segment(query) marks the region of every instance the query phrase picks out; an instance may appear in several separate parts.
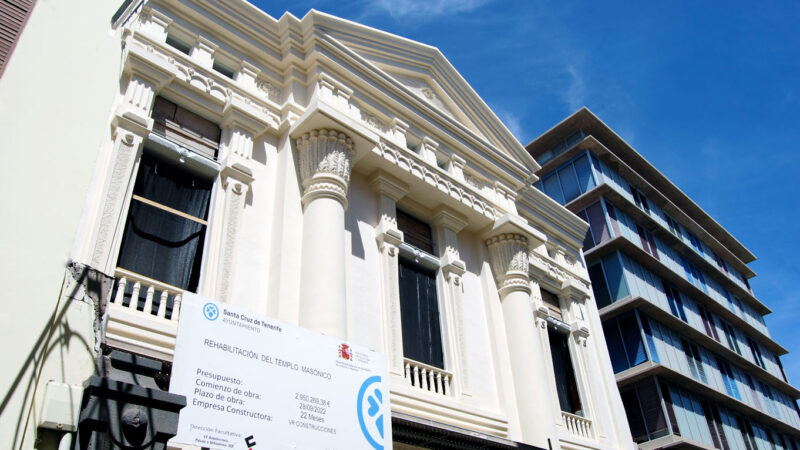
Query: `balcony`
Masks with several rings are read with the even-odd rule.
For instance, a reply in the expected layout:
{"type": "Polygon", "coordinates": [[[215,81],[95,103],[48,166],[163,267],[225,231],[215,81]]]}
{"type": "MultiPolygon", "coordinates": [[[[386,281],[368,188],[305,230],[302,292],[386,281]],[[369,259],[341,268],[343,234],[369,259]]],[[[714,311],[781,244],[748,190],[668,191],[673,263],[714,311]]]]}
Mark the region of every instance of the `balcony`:
{"type": "Polygon", "coordinates": [[[175,287],[137,274],[118,267],[115,271],[115,283],[107,308],[107,321],[105,339],[107,345],[164,360],[172,360],[175,344],[181,300],[183,291],[175,287]]]}
{"type": "Polygon", "coordinates": [[[445,370],[406,358],[404,358],[404,377],[410,386],[416,389],[430,392],[434,394],[446,396],[452,396],[452,387],[451,389],[452,374],[445,370]]]}
{"type": "Polygon", "coordinates": [[[561,413],[563,424],[572,436],[582,439],[593,440],[594,438],[594,434],[591,421],[583,417],[563,411],[561,413]]]}

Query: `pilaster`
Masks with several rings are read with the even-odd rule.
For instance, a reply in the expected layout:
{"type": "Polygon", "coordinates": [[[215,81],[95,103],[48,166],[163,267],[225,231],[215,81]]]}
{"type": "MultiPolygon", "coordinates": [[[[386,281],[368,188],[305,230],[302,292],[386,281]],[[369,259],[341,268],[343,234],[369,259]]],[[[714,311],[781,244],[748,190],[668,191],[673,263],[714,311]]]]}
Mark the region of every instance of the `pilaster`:
{"type": "Polygon", "coordinates": [[[384,324],[383,330],[384,348],[389,364],[390,373],[397,376],[403,376],[404,372],[402,340],[402,330],[399,291],[399,246],[403,241],[403,233],[397,229],[396,210],[396,203],[408,193],[408,185],[383,172],[377,172],[369,178],[369,183],[378,200],[380,218],[375,230],[380,254],[381,282],[382,301],[381,308],[384,324]]]}
{"type": "Polygon", "coordinates": [[[440,245],[440,261],[446,287],[446,298],[449,303],[450,314],[445,315],[450,336],[449,342],[454,344],[451,349],[451,355],[452,371],[461,396],[471,397],[471,383],[466,359],[465,316],[462,277],[466,270],[465,264],[460,258],[457,235],[468,223],[466,218],[447,208],[441,207],[434,212],[432,223],[434,223],[440,245]]]}

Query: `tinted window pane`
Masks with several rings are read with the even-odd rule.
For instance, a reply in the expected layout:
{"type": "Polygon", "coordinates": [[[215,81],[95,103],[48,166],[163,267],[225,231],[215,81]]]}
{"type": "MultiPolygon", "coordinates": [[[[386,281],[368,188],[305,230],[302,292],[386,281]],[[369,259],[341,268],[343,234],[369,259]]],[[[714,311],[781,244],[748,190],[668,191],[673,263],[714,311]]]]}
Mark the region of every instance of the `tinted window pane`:
{"type": "Polygon", "coordinates": [[[584,193],[596,185],[587,156],[582,156],[574,161],[574,167],[577,174],[579,187],[582,193],[584,193]]]}
{"type": "Polygon", "coordinates": [[[598,309],[602,308],[610,304],[611,300],[604,276],[601,264],[592,265],[588,270],[598,309]]]}
{"type": "Polygon", "coordinates": [[[627,358],[631,368],[646,361],[647,357],[638,324],[634,315],[629,315],[619,320],[619,324],[626,351],[627,358]]]}
{"type": "Polygon", "coordinates": [[[617,373],[629,368],[622,339],[619,332],[617,321],[613,321],[611,322],[606,322],[603,326],[604,333],[612,365],[613,371],[617,373]]]}
{"type": "Polygon", "coordinates": [[[610,238],[609,230],[608,229],[601,204],[599,202],[590,206],[586,209],[588,220],[595,243],[600,243],[610,238]]]}
{"type": "Polygon", "coordinates": [[[571,164],[568,164],[567,166],[558,171],[558,175],[566,203],[577,197],[581,193],[578,184],[576,176],[571,164]]]}
{"type": "Polygon", "coordinates": [[[555,173],[543,179],[542,181],[545,193],[550,197],[560,204],[564,204],[565,202],[558,179],[555,173]]]}
{"type": "Polygon", "coordinates": [[[621,264],[616,252],[611,254],[606,256],[602,259],[610,293],[613,300],[619,300],[628,296],[629,292],[626,281],[625,281],[621,264]]]}

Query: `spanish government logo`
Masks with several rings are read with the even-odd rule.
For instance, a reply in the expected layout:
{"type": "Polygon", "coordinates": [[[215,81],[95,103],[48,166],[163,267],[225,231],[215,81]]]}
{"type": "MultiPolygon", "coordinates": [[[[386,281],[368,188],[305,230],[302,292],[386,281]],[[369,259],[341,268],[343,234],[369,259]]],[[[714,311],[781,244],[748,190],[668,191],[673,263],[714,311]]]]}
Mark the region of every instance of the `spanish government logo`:
{"type": "Polygon", "coordinates": [[[212,321],[216,320],[219,316],[219,310],[217,306],[211,302],[207,302],[203,307],[203,314],[207,320],[212,321]]]}
{"type": "Polygon", "coordinates": [[[361,430],[368,443],[376,450],[383,450],[384,434],[384,420],[382,408],[383,402],[383,394],[380,389],[380,384],[381,380],[380,376],[373,376],[366,379],[362,384],[359,390],[357,401],[357,414],[361,430]]]}
{"type": "Polygon", "coordinates": [[[346,344],[341,344],[339,347],[339,358],[346,360],[352,360],[353,356],[353,353],[351,348],[346,344]]]}

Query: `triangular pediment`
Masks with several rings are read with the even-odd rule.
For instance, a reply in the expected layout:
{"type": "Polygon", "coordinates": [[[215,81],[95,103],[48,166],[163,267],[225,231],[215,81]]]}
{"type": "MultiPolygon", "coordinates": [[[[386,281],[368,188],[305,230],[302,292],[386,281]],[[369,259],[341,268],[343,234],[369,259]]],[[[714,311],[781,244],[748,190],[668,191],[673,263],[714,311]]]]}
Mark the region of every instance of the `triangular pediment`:
{"type": "Polygon", "coordinates": [[[407,94],[456,123],[469,134],[484,142],[504,159],[509,159],[530,170],[538,170],[538,165],[502,122],[437,48],[321,13],[313,12],[315,21],[326,35],[347,48],[361,62],[366,62],[368,67],[390,78],[407,94]]]}

